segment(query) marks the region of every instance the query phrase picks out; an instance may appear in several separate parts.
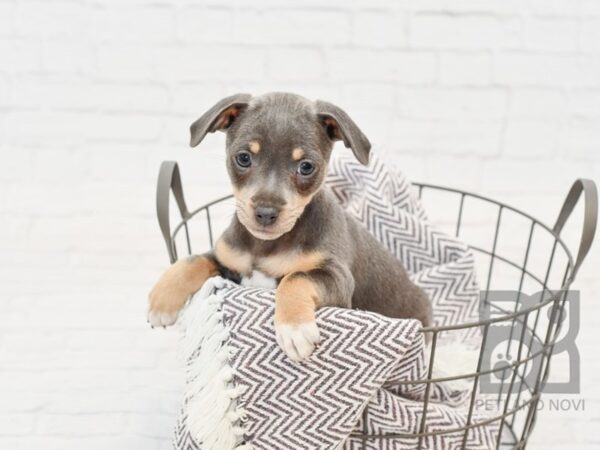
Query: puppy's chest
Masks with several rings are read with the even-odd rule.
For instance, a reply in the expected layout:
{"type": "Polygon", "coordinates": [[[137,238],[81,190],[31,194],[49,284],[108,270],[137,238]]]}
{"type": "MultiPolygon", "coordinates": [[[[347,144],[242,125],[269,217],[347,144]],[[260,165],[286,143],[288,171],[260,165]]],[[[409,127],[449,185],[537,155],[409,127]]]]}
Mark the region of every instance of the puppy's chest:
{"type": "Polygon", "coordinates": [[[319,267],[324,259],[322,252],[296,250],[282,251],[267,255],[258,256],[244,250],[237,249],[220,240],[215,247],[215,253],[217,258],[224,266],[233,271],[240,273],[246,281],[244,282],[259,287],[276,287],[278,279],[295,272],[305,272],[319,267]]]}
{"type": "Polygon", "coordinates": [[[250,275],[244,275],[241,281],[241,285],[247,287],[263,288],[270,289],[274,289],[277,287],[278,283],[277,279],[269,276],[262,272],[254,269],[250,275]]]}

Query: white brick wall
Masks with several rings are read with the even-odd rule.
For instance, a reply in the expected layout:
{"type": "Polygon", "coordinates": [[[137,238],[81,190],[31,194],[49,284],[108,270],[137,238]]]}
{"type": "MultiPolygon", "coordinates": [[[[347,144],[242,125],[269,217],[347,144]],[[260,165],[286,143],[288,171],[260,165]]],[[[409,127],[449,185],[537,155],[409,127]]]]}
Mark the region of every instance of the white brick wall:
{"type": "MultiPolygon", "coordinates": [[[[382,149],[414,179],[460,187],[512,203],[551,223],[571,182],[577,177],[600,179],[600,3],[596,0],[393,0],[272,1],[193,2],[184,0],[64,1],[0,0],[0,294],[3,315],[0,330],[0,449],[166,449],[181,397],[182,371],[175,355],[176,332],[147,329],[144,317],[146,292],[167,262],[154,214],[154,184],[160,160],[179,159],[192,205],[229,191],[222,163],[222,137],[211,137],[194,152],[187,147],[189,123],[221,97],[239,91],[289,90],[339,103],[355,118],[378,149],[382,149]]],[[[531,448],[596,448],[600,442],[598,331],[600,307],[596,297],[600,252],[596,246],[579,276],[578,287],[582,289],[583,317],[579,343],[586,410],[579,413],[541,413],[531,448]]]]}

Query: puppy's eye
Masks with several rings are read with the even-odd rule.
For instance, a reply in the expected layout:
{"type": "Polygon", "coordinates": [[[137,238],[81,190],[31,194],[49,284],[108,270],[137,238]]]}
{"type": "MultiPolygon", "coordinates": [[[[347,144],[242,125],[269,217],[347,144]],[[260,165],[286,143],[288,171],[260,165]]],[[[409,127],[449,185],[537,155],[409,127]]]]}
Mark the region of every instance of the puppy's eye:
{"type": "Polygon", "coordinates": [[[242,168],[247,168],[251,166],[252,162],[252,157],[250,153],[248,152],[241,152],[237,154],[236,153],[235,160],[237,165],[242,168]]]}
{"type": "Polygon", "coordinates": [[[313,163],[309,161],[303,161],[299,164],[298,169],[298,173],[303,176],[307,176],[311,175],[314,171],[315,167],[313,163]]]}

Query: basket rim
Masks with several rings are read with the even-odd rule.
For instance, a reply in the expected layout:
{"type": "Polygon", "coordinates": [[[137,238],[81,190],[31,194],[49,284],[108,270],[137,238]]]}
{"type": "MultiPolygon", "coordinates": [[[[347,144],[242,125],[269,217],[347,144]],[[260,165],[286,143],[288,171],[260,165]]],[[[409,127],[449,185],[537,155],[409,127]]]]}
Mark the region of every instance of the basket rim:
{"type": "MultiPolygon", "coordinates": [[[[432,189],[461,194],[461,202],[466,197],[475,198],[495,205],[503,209],[507,209],[532,221],[532,226],[537,225],[549,233],[555,240],[556,244],[560,245],[568,258],[568,276],[565,276],[562,286],[554,292],[562,292],[568,290],[573,280],[573,255],[559,233],[534,216],[508,204],[483,195],[456,188],[427,183],[411,182],[412,186],[422,191],[423,188],[432,189]]],[[[520,311],[497,317],[458,324],[423,327],[418,331],[425,333],[431,333],[435,334],[446,331],[452,331],[490,326],[495,323],[512,320],[543,308],[551,302],[556,301],[555,293],[547,299],[535,305],[520,311]]],[[[207,211],[210,207],[234,197],[232,193],[208,202],[186,214],[179,223],[175,226],[171,235],[171,249],[175,247],[175,239],[179,231],[193,218],[202,211],[207,211]]],[[[513,265],[517,264],[498,255],[494,256],[506,263],[513,265]]],[[[465,243],[470,250],[489,252],[465,243]]],[[[543,292],[548,291],[552,294],[551,290],[547,289],[540,280],[536,279],[543,287],[543,292]]],[[[534,276],[526,271],[530,276],[534,276]]]]}

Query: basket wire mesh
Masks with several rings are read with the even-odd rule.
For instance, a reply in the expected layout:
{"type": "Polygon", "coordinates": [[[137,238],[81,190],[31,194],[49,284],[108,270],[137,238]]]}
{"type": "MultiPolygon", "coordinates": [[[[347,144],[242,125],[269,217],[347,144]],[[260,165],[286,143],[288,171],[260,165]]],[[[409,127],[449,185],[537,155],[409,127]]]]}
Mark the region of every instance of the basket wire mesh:
{"type": "MultiPolygon", "coordinates": [[[[550,372],[550,362],[555,344],[560,332],[570,287],[593,241],[598,214],[596,186],[592,180],[580,179],[575,181],[567,196],[554,226],[550,227],[525,212],[487,197],[461,190],[421,183],[413,183],[421,200],[430,192],[442,192],[457,199],[452,222],[448,224],[455,236],[467,243],[475,255],[486,258],[483,273],[481,303],[494,310],[495,316],[471,323],[421,328],[432,337],[427,379],[403,381],[398,384],[426,385],[420,424],[416,432],[400,434],[369,434],[366,429],[369,407],[365,408],[363,415],[364,431],[351,436],[362,441],[364,448],[377,448],[377,441],[398,439],[413,442],[416,449],[423,449],[425,438],[445,434],[462,434],[462,449],[466,448],[469,431],[497,422],[498,428],[495,449],[522,449],[526,447],[537,418],[537,406],[550,372]],[[468,379],[471,383],[466,424],[459,428],[429,431],[427,425],[430,393],[433,383],[468,379]],[[452,376],[433,378],[433,371],[438,343],[442,334],[447,334],[477,328],[482,333],[476,368],[469,373],[452,376]],[[468,203],[480,202],[492,208],[493,219],[485,231],[491,238],[489,248],[471,241],[466,218],[468,203]],[[505,323],[510,329],[505,355],[511,354],[511,346],[516,346],[516,358],[509,362],[491,367],[484,367],[484,357],[490,350],[488,343],[491,328],[505,323]],[[497,413],[484,421],[472,422],[481,378],[495,376],[499,378],[495,403],[497,413]],[[513,216],[524,222],[526,241],[517,248],[520,258],[506,256],[499,251],[499,236],[503,226],[513,216]],[[584,196],[584,218],[579,248],[575,260],[560,233],[583,192],[584,196]],[[509,283],[516,293],[513,304],[503,307],[489,302],[488,295],[502,267],[512,269],[509,283]],[[541,292],[536,305],[523,308],[522,301],[526,289],[541,292]],[[548,255],[534,257],[535,245],[542,235],[551,246],[548,255]]],[[[183,246],[188,255],[193,253],[190,231],[192,220],[204,219],[208,247],[213,248],[215,225],[211,211],[231,199],[231,195],[221,197],[192,211],[188,210],[184,197],[179,169],[176,162],[166,161],[161,165],[157,190],[157,210],[160,228],[166,243],[171,264],[178,259],[178,248],[183,246]],[[177,203],[180,219],[171,232],[170,224],[170,200],[171,194],[177,203]]]]}

